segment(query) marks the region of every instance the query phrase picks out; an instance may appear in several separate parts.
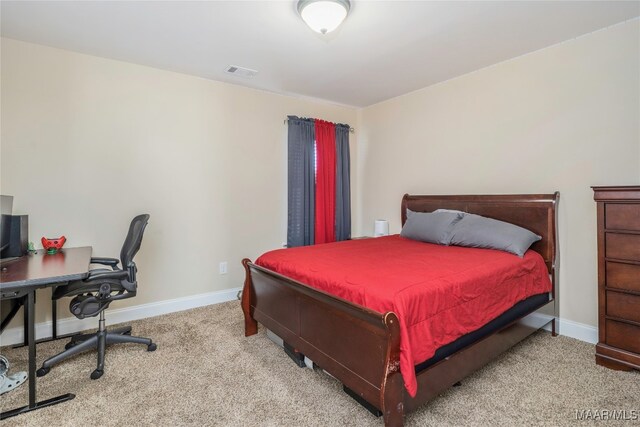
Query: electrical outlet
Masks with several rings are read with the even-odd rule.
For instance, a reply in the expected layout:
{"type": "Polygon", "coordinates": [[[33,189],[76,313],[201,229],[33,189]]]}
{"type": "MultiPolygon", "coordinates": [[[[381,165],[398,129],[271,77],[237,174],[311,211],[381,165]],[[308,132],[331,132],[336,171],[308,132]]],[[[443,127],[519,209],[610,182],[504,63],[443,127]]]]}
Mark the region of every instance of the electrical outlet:
{"type": "Polygon", "coordinates": [[[220,261],[219,268],[219,274],[227,274],[227,262],[225,261],[221,262],[220,261]]]}

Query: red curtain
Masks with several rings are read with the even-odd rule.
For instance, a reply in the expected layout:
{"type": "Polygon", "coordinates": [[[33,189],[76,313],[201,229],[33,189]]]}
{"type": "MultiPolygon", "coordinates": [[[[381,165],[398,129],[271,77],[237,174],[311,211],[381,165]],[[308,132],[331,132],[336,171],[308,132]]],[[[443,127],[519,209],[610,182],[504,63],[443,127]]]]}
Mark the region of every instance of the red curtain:
{"type": "Polygon", "coordinates": [[[336,190],[335,180],[336,178],[336,156],[335,125],[332,123],[316,119],[315,124],[316,148],[316,179],[315,212],[315,244],[335,242],[335,212],[336,190]]]}

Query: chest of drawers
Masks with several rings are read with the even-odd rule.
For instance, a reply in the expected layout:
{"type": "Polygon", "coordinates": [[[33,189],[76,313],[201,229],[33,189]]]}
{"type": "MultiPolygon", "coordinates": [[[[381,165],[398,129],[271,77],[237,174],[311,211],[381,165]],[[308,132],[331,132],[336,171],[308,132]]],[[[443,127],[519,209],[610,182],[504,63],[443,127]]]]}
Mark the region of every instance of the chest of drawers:
{"type": "Polygon", "coordinates": [[[593,187],[595,200],[597,204],[598,260],[598,311],[599,341],[596,347],[596,363],[614,369],[625,370],[640,369],[640,186],[618,186],[616,187],[593,187]]]}

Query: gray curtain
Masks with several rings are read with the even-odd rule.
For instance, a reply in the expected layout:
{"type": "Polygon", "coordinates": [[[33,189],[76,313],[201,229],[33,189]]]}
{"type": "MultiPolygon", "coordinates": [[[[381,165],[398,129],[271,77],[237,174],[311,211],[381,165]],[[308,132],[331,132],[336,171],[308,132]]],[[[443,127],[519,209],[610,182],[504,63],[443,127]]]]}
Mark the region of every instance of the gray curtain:
{"type": "Polygon", "coordinates": [[[288,216],[287,243],[288,247],[294,247],[314,244],[315,209],[315,125],[312,119],[299,118],[295,116],[288,116],[288,216]]]}
{"type": "Polygon", "coordinates": [[[336,136],[336,165],[337,169],[336,174],[336,207],[335,211],[336,217],[335,225],[336,229],[335,231],[336,241],[340,241],[350,239],[351,235],[351,217],[350,194],[350,162],[349,139],[349,125],[336,124],[335,128],[336,136]]]}

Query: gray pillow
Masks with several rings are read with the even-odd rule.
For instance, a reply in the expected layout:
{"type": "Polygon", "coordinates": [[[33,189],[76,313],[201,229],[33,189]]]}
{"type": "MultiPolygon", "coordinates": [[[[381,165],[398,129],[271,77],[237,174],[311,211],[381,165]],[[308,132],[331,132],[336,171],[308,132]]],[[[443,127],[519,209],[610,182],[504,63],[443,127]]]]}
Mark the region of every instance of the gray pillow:
{"type": "Polygon", "coordinates": [[[445,245],[448,245],[451,239],[451,232],[458,221],[462,218],[462,214],[449,212],[433,213],[414,212],[407,209],[407,219],[400,233],[402,237],[408,238],[414,240],[445,245]]]}
{"type": "Polygon", "coordinates": [[[458,210],[446,209],[438,209],[433,212],[439,213],[442,212],[447,212],[460,213],[464,215],[467,214],[466,212],[458,210]]]}
{"type": "Polygon", "coordinates": [[[456,223],[451,233],[450,244],[459,246],[483,248],[496,249],[512,253],[522,257],[531,245],[537,241],[541,240],[541,236],[537,235],[526,229],[506,222],[488,218],[473,214],[465,214],[461,220],[456,223]]]}

